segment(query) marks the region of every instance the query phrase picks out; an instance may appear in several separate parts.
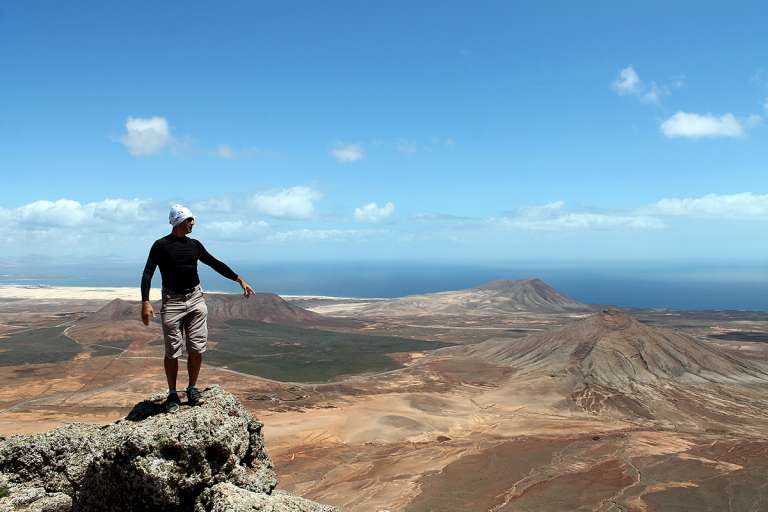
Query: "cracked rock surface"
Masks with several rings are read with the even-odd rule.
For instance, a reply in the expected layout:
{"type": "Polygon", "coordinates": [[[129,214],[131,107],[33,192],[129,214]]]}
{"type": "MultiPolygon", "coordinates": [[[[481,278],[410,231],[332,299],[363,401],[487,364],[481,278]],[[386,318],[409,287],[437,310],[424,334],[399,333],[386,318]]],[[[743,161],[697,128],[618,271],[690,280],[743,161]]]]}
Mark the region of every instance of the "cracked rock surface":
{"type": "Polygon", "coordinates": [[[52,512],[121,510],[214,511],[328,512],[336,509],[293,496],[273,491],[277,483],[275,471],[265,449],[261,424],[230,394],[215,386],[204,391],[205,403],[197,407],[182,407],[176,414],[165,414],[160,404],[164,396],[153,397],[136,405],[126,418],[102,427],[75,423],[42,434],[13,436],[0,440],[0,512],[23,510],[52,512]]]}

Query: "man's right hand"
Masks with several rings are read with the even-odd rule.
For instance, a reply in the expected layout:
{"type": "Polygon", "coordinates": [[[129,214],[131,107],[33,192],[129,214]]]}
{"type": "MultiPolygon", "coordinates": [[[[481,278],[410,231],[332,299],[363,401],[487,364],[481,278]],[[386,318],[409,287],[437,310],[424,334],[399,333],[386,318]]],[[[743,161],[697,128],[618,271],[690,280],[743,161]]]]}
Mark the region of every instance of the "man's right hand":
{"type": "Polygon", "coordinates": [[[148,326],[151,319],[154,315],[154,311],[150,302],[144,302],[142,308],[142,320],[144,324],[148,326]]]}

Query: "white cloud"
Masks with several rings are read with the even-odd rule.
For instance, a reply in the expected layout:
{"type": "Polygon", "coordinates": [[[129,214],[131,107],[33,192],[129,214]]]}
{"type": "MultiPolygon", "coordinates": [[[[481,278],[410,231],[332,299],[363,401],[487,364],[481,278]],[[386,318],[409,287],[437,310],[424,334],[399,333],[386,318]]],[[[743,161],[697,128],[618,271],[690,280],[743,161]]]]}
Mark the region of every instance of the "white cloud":
{"type": "Polygon", "coordinates": [[[205,225],[205,229],[222,234],[229,235],[233,234],[242,230],[246,226],[245,221],[239,220],[237,221],[218,221],[210,222],[205,225]]]}
{"type": "Polygon", "coordinates": [[[138,199],[116,199],[108,198],[99,202],[87,203],[84,208],[90,214],[96,219],[107,222],[133,222],[146,220],[146,212],[149,201],[138,199]]]}
{"type": "Polygon", "coordinates": [[[83,204],[77,201],[68,199],[60,199],[55,201],[43,200],[35,201],[17,208],[8,216],[14,218],[21,226],[50,227],[71,227],[99,223],[128,223],[143,220],[143,209],[148,201],[137,199],[115,199],[107,198],[102,201],[83,204]]]}
{"type": "Polygon", "coordinates": [[[290,188],[261,193],[254,194],[250,201],[252,206],[262,213],[276,218],[297,219],[310,218],[314,212],[314,202],[318,200],[322,197],[321,193],[309,187],[300,186],[290,188]]]}
{"type": "Polygon", "coordinates": [[[727,113],[719,117],[709,114],[704,114],[688,113],[680,111],[661,123],[660,129],[663,134],[668,137],[684,137],[691,138],[714,137],[742,137],[745,133],[745,129],[741,122],[731,113],[727,113]]]}
{"type": "Polygon", "coordinates": [[[523,208],[511,212],[500,218],[490,219],[494,222],[506,227],[528,230],[543,231],[602,229],[655,229],[662,228],[663,224],[659,219],[646,215],[638,215],[623,213],[568,212],[564,210],[565,205],[561,200],[543,205],[523,208]]]}
{"type": "Polygon", "coordinates": [[[665,96],[669,94],[669,89],[665,87],[661,87],[656,84],[656,82],[652,82],[650,87],[640,97],[640,102],[646,103],[659,104],[662,96],[665,96]]]}
{"type": "Polygon", "coordinates": [[[698,197],[682,198],[665,198],[644,207],[616,212],[567,211],[563,202],[559,201],[537,206],[516,209],[499,218],[490,219],[492,222],[509,228],[545,231],[601,229],[657,229],[665,227],[664,219],[670,217],[768,220],[768,194],[761,195],[746,192],[735,194],[710,194],[698,197]]]}
{"type": "Polygon", "coordinates": [[[370,203],[360,208],[355,208],[354,213],[354,217],[357,221],[366,222],[380,222],[390,217],[394,213],[395,206],[392,202],[388,202],[380,208],[376,203],[370,203]]]}
{"type": "Polygon", "coordinates": [[[643,229],[656,229],[663,228],[664,224],[658,219],[652,217],[632,215],[589,213],[578,212],[576,213],[567,213],[556,218],[540,223],[534,223],[530,226],[535,229],[613,229],[620,228],[643,229]]]}
{"type": "Polygon", "coordinates": [[[363,158],[364,152],[362,146],[355,144],[342,144],[336,146],[331,152],[334,158],[338,161],[344,163],[354,162],[363,158]]]}
{"type": "Polygon", "coordinates": [[[632,66],[630,66],[621,70],[617,79],[611,83],[612,89],[620,95],[628,95],[637,97],[642,103],[660,105],[662,97],[670,95],[672,90],[684,87],[685,83],[684,79],[680,77],[667,84],[659,84],[655,81],[652,81],[649,86],[644,83],[632,66]]]}
{"type": "Polygon", "coordinates": [[[747,192],[745,193],[729,194],[725,195],[711,194],[699,197],[687,198],[666,198],[640,210],[648,214],[658,215],[701,217],[738,218],[742,219],[753,218],[768,218],[768,194],[758,195],[747,192]]]}
{"type": "Polygon", "coordinates": [[[79,202],[67,199],[60,199],[56,201],[40,200],[19,207],[16,212],[19,223],[37,226],[52,227],[76,226],[88,220],[88,216],[79,202]]]}
{"type": "Polygon", "coordinates": [[[628,66],[620,71],[619,76],[611,85],[616,92],[621,95],[639,94],[641,92],[643,85],[639,76],[632,66],[628,66]]]}
{"type": "Polygon", "coordinates": [[[563,201],[557,201],[546,204],[520,208],[514,211],[513,213],[515,217],[522,218],[538,219],[555,217],[563,211],[565,204],[563,201]]]}
{"type": "Polygon", "coordinates": [[[145,156],[157,154],[170,143],[172,139],[169,127],[166,119],[162,117],[140,118],[129,117],[125,125],[126,133],[119,139],[128,149],[130,154],[134,156],[145,156]]]}
{"type": "Polygon", "coordinates": [[[0,227],[1,227],[5,225],[13,219],[13,210],[1,207],[0,208],[0,227]]]}
{"type": "Polygon", "coordinates": [[[211,151],[209,153],[213,156],[224,159],[234,159],[271,156],[278,155],[275,151],[263,148],[253,146],[245,147],[233,147],[227,144],[221,144],[211,151]]]}
{"type": "Polygon", "coordinates": [[[191,203],[190,207],[193,213],[197,214],[201,212],[212,213],[226,213],[232,211],[232,202],[227,198],[210,198],[207,199],[191,203]]]}
{"type": "Polygon", "coordinates": [[[246,236],[250,236],[267,232],[270,227],[268,223],[264,221],[255,221],[231,220],[229,221],[214,221],[201,224],[205,233],[210,233],[219,238],[230,239],[241,239],[246,236]]]}
{"type": "Polygon", "coordinates": [[[331,240],[338,241],[342,241],[369,235],[378,232],[373,230],[354,230],[332,229],[300,229],[280,232],[270,235],[269,239],[280,242],[303,241],[327,241],[331,240]]]}
{"type": "Polygon", "coordinates": [[[227,159],[231,159],[235,157],[235,153],[233,149],[228,145],[224,144],[217,147],[215,151],[215,155],[221,158],[227,159]]]}

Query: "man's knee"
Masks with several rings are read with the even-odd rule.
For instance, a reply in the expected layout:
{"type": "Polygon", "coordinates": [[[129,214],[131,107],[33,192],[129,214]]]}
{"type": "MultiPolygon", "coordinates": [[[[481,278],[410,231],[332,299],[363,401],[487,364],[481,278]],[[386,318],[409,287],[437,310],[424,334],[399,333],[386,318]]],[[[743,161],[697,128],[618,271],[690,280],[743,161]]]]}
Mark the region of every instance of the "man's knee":
{"type": "Polygon", "coordinates": [[[178,360],[182,355],[182,344],[180,343],[177,344],[166,341],[165,350],[165,359],[178,360]]]}
{"type": "Polygon", "coordinates": [[[207,349],[207,329],[198,329],[197,331],[189,331],[186,343],[187,354],[203,354],[207,349]]]}
{"type": "Polygon", "coordinates": [[[190,342],[187,347],[187,352],[189,357],[196,357],[201,358],[203,353],[207,351],[207,344],[204,340],[203,342],[195,343],[190,342]]]}

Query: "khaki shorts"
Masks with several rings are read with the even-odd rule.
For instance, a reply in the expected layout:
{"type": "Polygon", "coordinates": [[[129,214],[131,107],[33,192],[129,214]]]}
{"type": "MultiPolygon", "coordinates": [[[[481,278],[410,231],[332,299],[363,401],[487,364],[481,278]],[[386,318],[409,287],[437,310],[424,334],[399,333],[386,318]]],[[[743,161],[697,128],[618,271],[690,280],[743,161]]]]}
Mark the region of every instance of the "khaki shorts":
{"type": "Polygon", "coordinates": [[[185,345],[188,353],[203,353],[207,348],[207,339],[208,335],[207,322],[208,311],[204,299],[201,287],[197,285],[190,293],[180,294],[163,289],[161,315],[165,344],[165,356],[169,358],[179,358],[182,354],[182,350],[185,345]]]}

